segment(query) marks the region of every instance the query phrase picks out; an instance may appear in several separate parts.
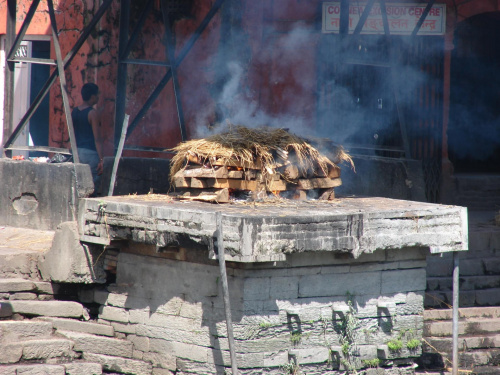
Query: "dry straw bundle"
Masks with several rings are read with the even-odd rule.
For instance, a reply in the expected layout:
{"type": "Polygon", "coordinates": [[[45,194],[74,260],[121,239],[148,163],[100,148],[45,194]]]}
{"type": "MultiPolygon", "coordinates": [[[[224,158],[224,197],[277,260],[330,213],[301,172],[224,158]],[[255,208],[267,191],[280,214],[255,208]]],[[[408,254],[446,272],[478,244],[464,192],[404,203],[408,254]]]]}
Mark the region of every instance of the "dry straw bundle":
{"type": "Polygon", "coordinates": [[[228,131],[210,136],[206,138],[187,141],[180,144],[171,150],[176,153],[171,162],[171,169],[170,174],[171,178],[180,170],[186,167],[186,161],[195,156],[202,164],[211,165],[216,160],[227,165],[236,161],[246,165],[252,164],[260,164],[263,173],[271,171],[285,160],[295,163],[302,172],[319,168],[323,171],[327,171],[329,165],[333,166],[345,160],[352,165],[352,158],[339,146],[333,151],[334,161],[322,155],[304,139],[290,133],[286,129],[265,127],[255,128],[249,128],[239,125],[229,127],[228,131]]]}

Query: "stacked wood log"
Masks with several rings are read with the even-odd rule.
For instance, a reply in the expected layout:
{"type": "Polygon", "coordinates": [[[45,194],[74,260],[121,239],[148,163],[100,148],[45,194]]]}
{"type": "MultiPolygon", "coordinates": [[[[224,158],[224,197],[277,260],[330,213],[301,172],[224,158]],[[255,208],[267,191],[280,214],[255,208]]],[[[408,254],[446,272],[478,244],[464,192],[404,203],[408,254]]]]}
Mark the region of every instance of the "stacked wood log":
{"type": "MultiPolygon", "coordinates": [[[[321,156],[311,146],[307,145],[314,153],[308,149],[299,155],[297,150],[306,149],[303,145],[288,147],[269,146],[263,151],[262,144],[249,143],[248,149],[241,150],[242,145],[235,146],[234,139],[234,134],[231,134],[233,142],[229,145],[238,148],[237,152],[230,149],[229,153],[226,145],[221,146],[220,137],[212,146],[209,140],[203,140],[213,147],[210,154],[201,152],[198,144],[192,142],[193,150],[188,149],[189,143],[177,148],[178,153],[173,160],[173,169],[171,175],[171,183],[174,191],[169,194],[181,199],[197,200],[222,203],[229,202],[232,196],[244,191],[251,192],[253,198],[267,194],[295,199],[306,199],[310,197],[325,200],[331,200],[335,198],[334,188],[341,185],[340,169],[336,164],[321,156]],[[315,156],[305,159],[310,154],[315,156]]],[[[249,136],[248,129],[244,128],[244,133],[248,138],[256,137],[255,130],[249,136]]],[[[297,138],[293,138],[294,142],[298,142],[297,138]]]]}

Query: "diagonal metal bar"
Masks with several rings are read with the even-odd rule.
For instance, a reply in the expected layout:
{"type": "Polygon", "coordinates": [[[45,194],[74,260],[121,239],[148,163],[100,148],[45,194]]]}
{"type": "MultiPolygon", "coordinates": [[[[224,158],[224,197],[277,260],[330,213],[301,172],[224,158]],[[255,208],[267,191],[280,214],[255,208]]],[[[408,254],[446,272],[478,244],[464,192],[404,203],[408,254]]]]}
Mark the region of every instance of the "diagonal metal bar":
{"type": "Polygon", "coordinates": [[[365,8],[359,20],[353,33],[353,35],[359,35],[367,19],[375,1],[376,0],[369,0],[365,7],[365,8]]]}
{"type": "Polygon", "coordinates": [[[54,11],[53,0],[47,0],[53,37],[53,43],[56,56],[57,67],[59,74],[59,78],[63,103],[67,126],[70,139],[70,143],[74,162],[79,164],[79,159],[76,141],[69,103],[69,100],[67,90],[67,86],[64,68],[58,35],[57,24],[54,11]]]}
{"type": "Polygon", "coordinates": [[[120,51],[120,60],[127,59],[129,55],[132,48],[136,41],[140,31],[141,31],[146,19],[152,8],[154,0],[149,0],[140,16],[139,20],[138,20],[134,29],[128,41],[126,46],[123,51],[120,51]]]}
{"type": "Polygon", "coordinates": [[[386,8],[385,0],[380,0],[380,4],[382,17],[384,28],[386,46],[391,63],[391,70],[390,72],[391,76],[390,78],[394,96],[395,104],[399,122],[401,136],[403,144],[404,154],[407,159],[411,158],[411,152],[410,145],[408,139],[407,123],[406,122],[403,109],[401,105],[401,99],[398,90],[398,82],[395,69],[396,61],[394,54],[389,41],[390,32],[386,8]]]}
{"type": "MultiPolygon", "coordinates": [[[[3,148],[7,148],[12,145],[31,117],[38,108],[42,101],[48,93],[58,75],[58,70],[55,70],[48,79],[33,102],[28,110],[22,118],[16,128],[5,143],[3,148]]],[[[83,44],[86,40],[97,23],[102,17],[111,4],[113,0],[105,0],[89,24],[84,30],[70,52],[66,56],[64,60],[64,69],[66,69],[76,55],[83,44]]]]}
{"type": "Polygon", "coordinates": [[[131,0],[122,0],[121,3],[119,27],[119,39],[118,62],[116,92],[115,104],[114,123],[114,148],[117,149],[122,131],[121,127],[124,121],[126,103],[127,83],[127,75],[128,65],[121,60],[121,58],[124,54],[123,52],[127,45],[128,39],[128,32],[130,20],[130,4],[131,0]]]}
{"type": "Polygon", "coordinates": [[[380,5],[382,17],[383,25],[384,29],[384,33],[387,38],[390,34],[390,32],[388,20],[386,6],[385,0],[380,0],[380,5]]]}
{"type": "Polygon", "coordinates": [[[414,30],[412,32],[411,36],[414,37],[417,35],[422,25],[430,11],[435,2],[435,0],[430,0],[427,5],[417,23],[415,26],[414,30]]]}
{"type": "Polygon", "coordinates": [[[19,32],[16,37],[14,43],[9,51],[7,56],[7,60],[12,59],[20,45],[25,35],[33,17],[40,2],[40,0],[34,0],[31,4],[19,32]]]}
{"type": "MultiPolygon", "coordinates": [[[[218,11],[224,2],[226,0],[217,0],[212,7],[189,40],[183,47],[179,53],[175,61],[171,62],[173,66],[178,67],[189,52],[194,44],[208,25],[214,16],[218,11]]],[[[169,69],[154,90],[144,105],[135,117],[129,126],[129,130],[127,133],[127,139],[143,117],[171,78],[172,74],[170,69],[169,69]]]]}
{"type": "Polygon", "coordinates": [[[54,65],[55,67],[56,63],[55,60],[51,59],[37,58],[17,57],[12,58],[14,59],[9,59],[6,61],[13,62],[24,62],[37,64],[48,65],[54,65]]]}
{"type": "Polygon", "coordinates": [[[216,1],[201,23],[195,31],[193,35],[180,52],[175,61],[177,67],[181,63],[191,49],[194,44],[205,29],[214,16],[218,11],[224,2],[226,0],[216,0],[216,1]]]}
{"type": "MultiPolygon", "coordinates": [[[[182,141],[186,141],[187,137],[182,102],[180,94],[179,84],[177,76],[177,67],[173,64],[170,69],[172,78],[174,94],[176,102],[177,112],[182,141]]],[[[174,40],[171,28],[168,9],[167,0],[162,0],[161,5],[167,43],[167,51],[168,61],[172,64],[175,60],[175,47],[174,40]]]]}

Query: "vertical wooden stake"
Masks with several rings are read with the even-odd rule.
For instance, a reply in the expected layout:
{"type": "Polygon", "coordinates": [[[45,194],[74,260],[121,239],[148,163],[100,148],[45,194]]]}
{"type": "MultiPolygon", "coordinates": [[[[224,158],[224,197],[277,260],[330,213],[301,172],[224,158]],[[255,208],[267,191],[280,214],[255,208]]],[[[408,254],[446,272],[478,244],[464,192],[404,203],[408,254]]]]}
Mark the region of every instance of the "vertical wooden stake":
{"type": "Polygon", "coordinates": [[[129,120],[130,115],[126,114],[123,122],[121,135],[115,157],[114,161],[113,168],[110,180],[110,184],[108,192],[108,196],[113,196],[114,188],[116,180],[116,176],[119,163],[122,153],[127,132],[129,120]]]}

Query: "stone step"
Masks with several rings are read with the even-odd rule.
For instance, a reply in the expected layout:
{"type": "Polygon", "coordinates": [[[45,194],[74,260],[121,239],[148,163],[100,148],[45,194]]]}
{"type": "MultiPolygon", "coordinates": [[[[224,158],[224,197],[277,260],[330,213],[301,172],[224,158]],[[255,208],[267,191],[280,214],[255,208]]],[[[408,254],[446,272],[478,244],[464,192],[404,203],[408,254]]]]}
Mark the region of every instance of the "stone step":
{"type": "Polygon", "coordinates": [[[74,344],[71,340],[56,338],[48,338],[50,339],[22,341],[11,341],[0,345],[0,363],[16,363],[20,361],[44,361],[50,359],[54,359],[67,361],[75,358],[76,354],[72,349],[74,344]]]}
{"type": "MultiPolygon", "coordinates": [[[[466,351],[471,351],[477,349],[500,348],[500,334],[495,333],[478,336],[459,336],[458,345],[459,351],[463,352],[466,351]]],[[[423,351],[430,352],[446,353],[448,354],[452,353],[452,337],[426,337],[423,344],[423,351]]]]}
{"type": "MultiPolygon", "coordinates": [[[[459,308],[459,317],[462,318],[500,318],[500,306],[493,306],[491,307],[481,307],[459,308]]],[[[436,309],[432,310],[424,310],[424,321],[433,320],[452,320],[452,309],[436,309]]]]}
{"type": "Polygon", "coordinates": [[[51,322],[36,321],[30,320],[15,321],[11,320],[4,321],[0,321],[0,337],[3,342],[13,342],[31,340],[50,338],[53,332],[53,326],[51,322]]]}
{"type": "MultiPolygon", "coordinates": [[[[460,292],[465,291],[474,290],[478,290],[496,288],[500,288],[500,275],[483,275],[479,276],[460,276],[460,292]]],[[[427,290],[430,291],[438,290],[439,291],[452,291],[452,277],[427,277],[427,290]]]]}
{"type": "MultiPolygon", "coordinates": [[[[469,370],[459,369],[459,375],[498,375],[500,372],[499,366],[476,366],[473,371],[469,370]]],[[[452,371],[442,371],[420,370],[416,370],[414,375],[452,375],[452,371]]]]}
{"type": "MultiPolygon", "coordinates": [[[[500,275],[500,260],[498,251],[484,251],[478,252],[470,250],[462,253],[467,253],[467,260],[460,257],[459,266],[460,277],[467,276],[496,275],[500,275]]],[[[450,277],[451,279],[453,268],[453,259],[450,257],[444,257],[439,258],[435,256],[428,256],[426,269],[428,277],[450,277]]]]}
{"type": "Polygon", "coordinates": [[[96,323],[88,321],[82,321],[66,318],[44,317],[40,317],[36,320],[51,322],[53,326],[56,330],[76,332],[84,333],[102,336],[114,337],[114,330],[113,326],[105,324],[96,323]]]}
{"type": "Polygon", "coordinates": [[[23,364],[0,366],[0,375],[78,375],[102,375],[102,366],[96,363],[82,362],[71,362],[73,363],[56,364],[58,365],[50,364],[23,364]]]}
{"type": "Polygon", "coordinates": [[[0,277],[18,277],[35,280],[39,280],[39,275],[37,265],[39,258],[51,248],[54,235],[54,231],[45,231],[5,226],[0,226],[0,277]]]}
{"type": "Polygon", "coordinates": [[[54,317],[77,318],[82,318],[86,312],[80,303],[69,301],[59,301],[55,300],[49,301],[24,301],[17,300],[8,302],[12,305],[13,312],[25,316],[45,316],[54,317]]]}
{"type": "MultiPolygon", "coordinates": [[[[461,291],[459,295],[459,304],[463,307],[473,307],[500,306],[500,288],[492,288],[490,289],[466,291],[461,291]]],[[[427,291],[425,296],[424,305],[426,309],[435,308],[441,309],[447,307],[451,308],[452,302],[452,291],[427,291]]]]}
{"type": "MultiPolygon", "coordinates": [[[[498,359],[500,355],[500,349],[484,349],[482,350],[477,350],[469,352],[459,352],[459,364],[460,368],[467,370],[473,370],[479,366],[498,366],[498,359]]],[[[500,368],[497,367],[497,370],[500,370],[500,368]]],[[[500,371],[496,373],[500,373],[500,371]]]]}
{"type": "Polygon", "coordinates": [[[66,375],[66,371],[64,365],[40,364],[22,364],[17,365],[1,366],[0,369],[0,375],[20,375],[18,374],[27,375],[66,375]]]}
{"type": "MultiPolygon", "coordinates": [[[[482,335],[500,332],[500,318],[493,318],[489,319],[483,318],[470,318],[468,319],[459,321],[459,335],[463,335],[465,334],[470,336],[475,335],[482,335]]],[[[424,321],[424,337],[444,337],[452,335],[452,321],[424,321]]]]}
{"type": "Polygon", "coordinates": [[[99,354],[89,353],[83,352],[83,359],[90,362],[96,363],[100,363],[105,371],[109,372],[113,372],[122,374],[139,375],[151,375],[152,371],[152,365],[149,363],[140,360],[116,357],[99,354]]]}
{"type": "Polygon", "coordinates": [[[59,334],[73,341],[74,343],[74,350],[78,352],[100,354],[117,357],[132,358],[133,356],[133,346],[132,342],[124,340],[100,336],[83,333],[58,330],[58,334],[59,334]]]}
{"type": "Polygon", "coordinates": [[[33,281],[21,278],[2,278],[0,281],[0,293],[12,293],[26,291],[35,291],[36,289],[35,283],[33,281]]]}

